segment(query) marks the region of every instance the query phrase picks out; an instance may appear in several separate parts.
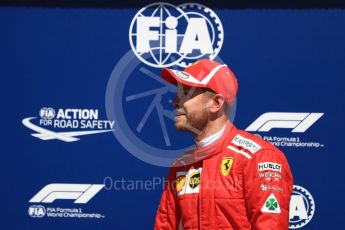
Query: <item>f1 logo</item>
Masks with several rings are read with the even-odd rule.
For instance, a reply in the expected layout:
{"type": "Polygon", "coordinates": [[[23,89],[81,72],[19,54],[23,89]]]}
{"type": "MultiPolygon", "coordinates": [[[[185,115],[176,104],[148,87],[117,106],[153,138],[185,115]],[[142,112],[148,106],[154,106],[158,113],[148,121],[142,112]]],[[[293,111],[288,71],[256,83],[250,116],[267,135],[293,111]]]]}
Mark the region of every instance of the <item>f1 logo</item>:
{"type": "Polygon", "coordinates": [[[103,184],[66,184],[54,183],[47,185],[38,192],[35,196],[30,199],[29,203],[51,203],[58,199],[71,199],[75,200],[74,203],[85,204],[99,192],[104,186],[103,184]]]}
{"type": "Polygon", "coordinates": [[[269,112],[263,114],[258,118],[250,125],[244,130],[249,131],[255,132],[256,131],[263,132],[267,132],[274,128],[289,128],[293,129],[292,132],[297,132],[301,133],[304,132],[316,122],[324,113],[303,113],[281,112],[269,112]]]}

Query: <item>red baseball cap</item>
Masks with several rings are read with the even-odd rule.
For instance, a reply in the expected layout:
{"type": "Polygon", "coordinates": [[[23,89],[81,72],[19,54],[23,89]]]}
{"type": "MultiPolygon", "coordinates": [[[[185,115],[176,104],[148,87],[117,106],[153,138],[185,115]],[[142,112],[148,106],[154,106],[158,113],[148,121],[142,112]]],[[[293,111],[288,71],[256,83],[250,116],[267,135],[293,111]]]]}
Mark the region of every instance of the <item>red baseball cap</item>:
{"type": "Polygon", "coordinates": [[[231,70],[228,66],[212,60],[206,59],[202,59],[185,68],[184,71],[181,71],[167,68],[163,68],[161,72],[162,78],[168,82],[176,85],[180,83],[184,85],[201,88],[208,88],[214,91],[215,93],[223,95],[227,104],[231,106],[235,99],[237,94],[238,89],[238,85],[237,80],[235,76],[231,70]]]}

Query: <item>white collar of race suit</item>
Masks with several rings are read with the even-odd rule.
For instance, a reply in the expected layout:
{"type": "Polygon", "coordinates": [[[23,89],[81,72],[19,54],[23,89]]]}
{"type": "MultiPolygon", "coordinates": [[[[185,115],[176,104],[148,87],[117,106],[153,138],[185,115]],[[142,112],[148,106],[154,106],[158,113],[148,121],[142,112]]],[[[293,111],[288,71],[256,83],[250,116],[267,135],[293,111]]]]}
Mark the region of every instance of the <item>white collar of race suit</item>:
{"type": "Polygon", "coordinates": [[[198,142],[196,142],[196,146],[199,147],[204,147],[209,145],[221,137],[225,129],[226,124],[225,126],[224,124],[224,127],[219,131],[209,136],[198,142]]]}

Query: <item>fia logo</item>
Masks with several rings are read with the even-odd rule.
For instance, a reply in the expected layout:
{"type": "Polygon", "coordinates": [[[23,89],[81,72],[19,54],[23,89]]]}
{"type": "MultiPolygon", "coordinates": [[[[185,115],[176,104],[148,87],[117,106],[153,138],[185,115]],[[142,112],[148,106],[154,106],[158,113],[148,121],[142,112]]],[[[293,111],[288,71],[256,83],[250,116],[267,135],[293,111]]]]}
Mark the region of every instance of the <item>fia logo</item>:
{"type": "Polygon", "coordinates": [[[136,14],[131,23],[129,33],[129,39],[131,47],[134,53],[141,61],[150,66],[159,68],[171,66],[176,64],[182,67],[186,67],[201,58],[214,59],[219,52],[223,43],[224,34],[221,22],[215,12],[205,6],[195,3],[187,3],[177,6],[163,2],[159,2],[145,6],[136,14]]]}
{"type": "Polygon", "coordinates": [[[50,120],[54,118],[56,113],[55,114],[55,110],[52,108],[48,107],[44,107],[40,110],[39,114],[42,119],[50,120]]]}
{"type": "Polygon", "coordinates": [[[46,215],[46,210],[44,206],[40,205],[31,205],[28,210],[28,212],[29,216],[34,217],[42,218],[43,217],[46,215]]]}
{"type": "Polygon", "coordinates": [[[309,223],[313,216],[315,211],[315,203],[313,198],[309,191],[302,187],[297,185],[294,185],[292,194],[290,202],[289,219],[289,229],[296,229],[301,228],[307,224],[309,223]]]}

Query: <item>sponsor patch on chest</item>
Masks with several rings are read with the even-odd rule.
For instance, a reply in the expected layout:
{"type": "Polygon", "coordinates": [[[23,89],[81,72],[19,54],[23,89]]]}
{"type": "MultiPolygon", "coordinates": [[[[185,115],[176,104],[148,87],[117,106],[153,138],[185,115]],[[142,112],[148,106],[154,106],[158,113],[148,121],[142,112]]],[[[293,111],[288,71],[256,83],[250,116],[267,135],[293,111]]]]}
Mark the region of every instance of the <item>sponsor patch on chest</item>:
{"type": "Polygon", "coordinates": [[[247,150],[253,154],[262,148],[261,147],[261,146],[252,140],[246,138],[238,134],[233,138],[232,143],[233,144],[237,146],[241,147],[247,150]]]}
{"type": "Polygon", "coordinates": [[[260,162],[262,163],[258,163],[258,171],[276,171],[281,173],[282,171],[282,165],[274,162],[260,162]]]}
{"type": "Polygon", "coordinates": [[[200,183],[202,167],[197,169],[189,169],[188,171],[184,171],[176,172],[176,187],[177,195],[179,196],[187,194],[199,193],[200,187],[200,183]]]}
{"type": "Polygon", "coordinates": [[[221,166],[221,171],[223,176],[227,176],[230,172],[231,168],[233,164],[233,158],[231,157],[225,157],[222,159],[221,166]]]}

